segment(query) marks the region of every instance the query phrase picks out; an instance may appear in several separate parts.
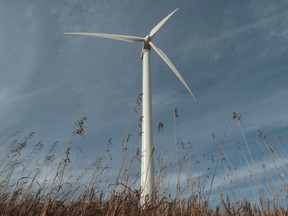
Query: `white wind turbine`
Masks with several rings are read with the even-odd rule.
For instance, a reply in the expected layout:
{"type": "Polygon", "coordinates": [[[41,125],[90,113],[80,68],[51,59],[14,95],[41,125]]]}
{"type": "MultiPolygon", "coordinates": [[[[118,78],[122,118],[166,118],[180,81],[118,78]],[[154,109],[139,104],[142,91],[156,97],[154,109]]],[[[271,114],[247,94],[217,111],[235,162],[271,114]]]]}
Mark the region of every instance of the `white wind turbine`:
{"type": "Polygon", "coordinates": [[[170,68],[179,79],[188,91],[194,100],[196,101],[195,97],[185,81],[176,68],[164,53],[161,49],[157,48],[152,41],[152,39],[168,20],[178,9],[176,9],[167,16],[156,25],[150,32],[150,34],[145,37],[140,37],[123,35],[109,34],[97,33],[77,32],[63,33],[66,34],[92,36],[106,38],[128,42],[143,42],[141,57],[143,61],[143,80],[142,113],[142,148],[141,183],[141,190],[142,194],[141,199],[141,203],[144,204],[147,198],[151,198],[152,193],[154,189],[154,151],[152,133],[152,107],[151,103],[150,70],[150,51],[152,47],[156,52],[164,61],[170,68]]]}

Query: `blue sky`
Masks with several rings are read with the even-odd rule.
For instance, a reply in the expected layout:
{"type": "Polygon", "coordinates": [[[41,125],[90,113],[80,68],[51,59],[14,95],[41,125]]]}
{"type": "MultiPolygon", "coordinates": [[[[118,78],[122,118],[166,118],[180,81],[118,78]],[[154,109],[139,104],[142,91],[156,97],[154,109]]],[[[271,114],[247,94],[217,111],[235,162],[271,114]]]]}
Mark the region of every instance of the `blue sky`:
{"type": "Polygon", "coordinates": [[[162,60],[152,51],[151,62],[153,97],[153,120],[155,152],[159,155],[164,150],[170,150],[165,157],[169,160],[175,158],[175,143],[173,117],[173,112],[176,106],[180,115],[177,121],[177,137],[192,143],[195,155],[216,154],[217,148],[211,137],[212,132],[220,137],[227,131],[224,144],[226,154],[233,160],[233,164],[248,172],[247,166],[235,159],[239,153],[233,148],[235,140],[242,140],[241,131],[232,117],[232,111],[242,115],[243,129],[250,143],[253,154],[257,159],[256,133],[260,128],[268,135],[275,133],[287,138],[288,114],[287,116],[288,99],[287,71],[288,65],[288,2],[259,0],[249,1],[230,1],[226,0],[212,1],[202,0],[184,1],[133,1],[129,0],[117,1],[82,1],[78,0],[64,1],[1,1],[0,6],[0,111],[0,141],[17,131],[22,130],[24,134],[35,130],[38,139],[49,144],[57,140],[64,142],[68,140],[73,128],[73,123],[84,115],[88,118],[86,132],[82,148],[86,158],[91,161],[97,152],[103,151],[110,137],[113,141],[112,149],[116,161],[121,159],[117,153],[121,149],[122,141],[129,128],[135,142],[139,146],[138,127],[139,113],[134,113],[133,108],[136,98],[141,92],[142,78],[141,45],[98,38],[64,35],[63,32],[97,32],[144,36],[164,17],[176,8],[180,8],[153,40],[156,45],[163,50],[178,69],[198,99],[195,103],[189,94],[162,60]],[[164,132],[156,133],[157,122],[164,122],[164,132]]]}

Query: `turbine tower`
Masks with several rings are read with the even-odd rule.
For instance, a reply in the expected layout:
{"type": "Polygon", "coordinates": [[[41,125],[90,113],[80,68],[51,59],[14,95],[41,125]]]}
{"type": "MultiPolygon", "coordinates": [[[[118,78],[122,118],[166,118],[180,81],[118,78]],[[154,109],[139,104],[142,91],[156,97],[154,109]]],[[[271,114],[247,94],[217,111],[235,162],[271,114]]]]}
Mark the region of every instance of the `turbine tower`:
{"type": "Polygon", "coordinates": [[[157,48],[152,41],[152,39],[168,20],[178,9],[176,9],[167,16],[156,25],[150,32],[146,37],[140,37],[123,35],[109,34],[99,33],[77,32],[68,32],[63,34],[79,35],[99,37],[106,38],[128,42],[143,42],[141,57],[143,61],[143,80],[142,113],[142,146],[141,169],[141,204],[145,204],[146,201],[150,200],[154,187],[154,152],[152,132],[152,114],[151,93],[151,89],[150,62],[150,54],[151,48],[155,51],[170,68],[182,83],[196,102],[196,99],[192,92],[183,78],[176,68],[164,53],[161,49],[157,48]]]}

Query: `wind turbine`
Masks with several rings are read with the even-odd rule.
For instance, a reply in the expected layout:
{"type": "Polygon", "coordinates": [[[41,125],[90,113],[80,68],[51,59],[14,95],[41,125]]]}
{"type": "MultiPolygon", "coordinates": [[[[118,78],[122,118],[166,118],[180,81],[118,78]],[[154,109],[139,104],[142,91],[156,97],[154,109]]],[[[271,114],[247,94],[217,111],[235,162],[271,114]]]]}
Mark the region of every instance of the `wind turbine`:
{"type": "Polygon", "coordinates": [[[141,55],[143,62],[143,80],[142,113],[142,147],[141,170],[141,203],[143,204],[147,201],[146,198],[150,199],[152,195],[154,188],[154,151],[152,133],[152,106],[151,102],[150,65],[150,52],[151,46],[162,59],[170,68],[182,83],[196,102],[196,99],[189,87],[181,75],[176,68],[162,50],[156,47],[152,41],[152,39],[168,20],[179,8],[177,8],[157,24],[150,32],[146,37],[140,37],[123,35],[111,34],[97,33],[79,32],[75,32],[63,33],[66,34],[77,35],[92,36],[106,38],[128,42],[142,42],[143,44],[141,55]]]}

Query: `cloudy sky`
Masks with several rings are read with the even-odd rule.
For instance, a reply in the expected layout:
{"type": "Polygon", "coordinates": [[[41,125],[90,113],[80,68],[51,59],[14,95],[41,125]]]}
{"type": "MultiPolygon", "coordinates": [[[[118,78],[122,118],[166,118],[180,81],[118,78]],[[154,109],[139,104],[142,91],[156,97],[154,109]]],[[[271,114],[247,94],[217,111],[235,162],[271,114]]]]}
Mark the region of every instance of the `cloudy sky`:
{"type": "MultiPolygon", "coordinates": [[[[88,117],[83,150],[88,159],[95,156],[95,152],[101,152],[111,137],[113,141],[112,151],[116,152],[121,150],[122,141],[128,132],[139,146],[140,138],[136,136],[140,130],[138,126],[139,113],[132,111],[137,97],[141,92],[142,78],[141,44],[134,44],[98,38],[66,35],[62,32],[96,32],[143,36],[147,35],[159,21],[176,8],[180,8],[154,39],[154,43],[166,53],[185,79],[197,98],[195,103],[180,82],[160,58],[152,51],[151,58],[153,97],[153,122],[154,140],[156,155],[162,151],[175,148],[175,125],[177,129],[177,138],[190,142],[196,155],[216,155],[217,147],[210,135],[214,133],[217,137],[225,136],[224,148],[228,158],[235,158],[239,153],[231,148],[235,140],[243,141],[240,128],[232,118],[232,111],[241,115],[243,132],[250,143],[252,154],[257,151],[256,141],[259,129],[263,130],[268,137],[273,132],[287,138],[288,117],[287,113],[288,77],[288,2],[283,0],[275,1],[258,0],[236,1],[223,0],[213,1],[203,0],[183,1],[161,0],[156,2],[151,0],[139,1],[124,0],[120,1],[109,0],[23,1],[2,1],[0,3],[0,100],[0,141],[19,130],[25,133],[35,131],[38,139],[48,143],[58,140],[65,142],[73,130],[73,122],[84,116],[88,117]],[[156,126],[159,122],[163,122],[165,131],[157,133],[156,126]],[[174,110],[177,106],[179,117],[174,125],[174,110]]],[[[248,171],[244,164],[232,160],[233,165],[248,171]]],[[[166,156],[173,159],[176,154],[170,151],[166,156]]]]}

